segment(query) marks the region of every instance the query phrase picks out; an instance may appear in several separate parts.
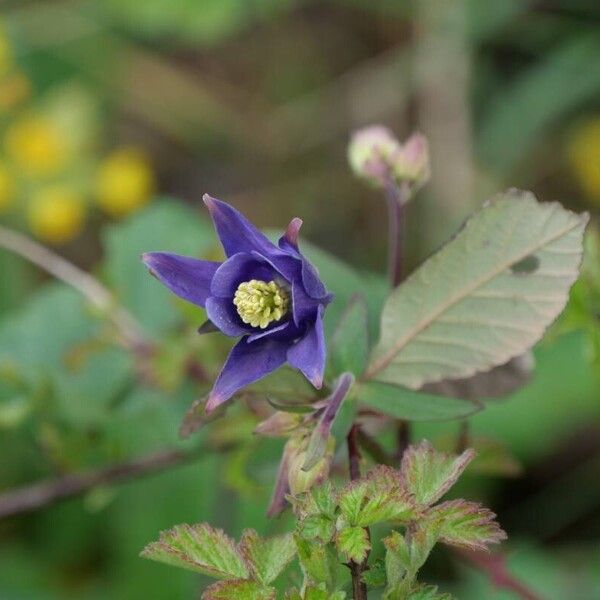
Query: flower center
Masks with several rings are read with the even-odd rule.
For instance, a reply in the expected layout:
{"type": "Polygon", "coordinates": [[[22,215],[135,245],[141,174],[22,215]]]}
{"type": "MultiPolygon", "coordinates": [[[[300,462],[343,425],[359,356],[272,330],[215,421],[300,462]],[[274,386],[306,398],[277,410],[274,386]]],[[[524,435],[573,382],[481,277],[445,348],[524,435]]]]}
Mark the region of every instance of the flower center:
{"type": "Polygon", "coordinates": [[[267,282],[253,279],[247,282],[240,283],[235,293],[233,302],[242,321],[254,327],[266,328],[272,321],[278,321],[287,313],[289,305],[289,295],[285,289],[273,281],[267,282]]]}

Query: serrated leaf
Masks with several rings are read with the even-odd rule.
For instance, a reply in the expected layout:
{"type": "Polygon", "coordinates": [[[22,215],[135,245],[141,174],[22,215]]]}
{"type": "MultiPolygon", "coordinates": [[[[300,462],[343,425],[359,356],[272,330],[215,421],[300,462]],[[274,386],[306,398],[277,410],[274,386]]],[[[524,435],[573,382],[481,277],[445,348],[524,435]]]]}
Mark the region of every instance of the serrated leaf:
{"type": "Polygon", "coordinates": [[[366,558],[367,554],[371,547],[368,533],[366,529],[362,527],[347,527],[338,531],[335,540],[338,550],[345,556],[347,560],[351,560],[360,563],[366,558]]]}
{"type": "Polygon", "coordinates": [[[309,586],[306,588],[303,600],[345,600],[346,596],[345,592],[341,591],[337,591],[332,593],[327,590],[325,586],[322,585],[318,586],[309,586]]]}
{"type": "Polygon", "coordinates": [[[296,550],[292,534],[286,534],[263,539],[253,530],[245,530],[240,541],[240,550],[246,559],[255,578],[264,585],[270,584],[285,568],[294,557],[296,550]]]}
{"type": "Polygon", "coordinates": [[[402,487],[401,481],[398,472],[388,467],[380,465],[374,469],[364,478],[348,483],[340,492],[338,501],[341,513],[344,519],[349,525],[365,527],[384,521],[404,521],[414,518],[417,513],[413,499],[402,487]]]}
{"type": "Polygon", "coordinates": [[[332,544],[322,544],[318,542],[306,540],[296,534],[294,537],[298,556],[303,572],[312,582],[323,583],[327,589],[335,588],[336,577],[338,566],[338,558],[332,544]]]}
{"type": "Polygon", "coordinates": [[[569,289],[577,277],[582,251],[582,235],[589,216],[575,214],[562,208],[558,203],[539,204],[533,194],[511,190],[496,197],[471,218],[453,240],[428,260],[389,296],[382,314],[381,336],[366,372],[367,378],[417,389],[425,384],[451,378],[464,378],[504,363],[527,350],[540,339],[546,328],[558,315],[566,303],[569,289]]]}
{"type": "Polygon", "coordinates": [[[488,509],[477,503],[461,500],[447,501],[436,506],[429,511],[425,521],[424,527],[430,527],[435,530],[440,541],[450,545],[475,550],[487,550],[487,545],[498,543],[506,539],[506,535],[495,520],[496,515],[488,509]]]}
{"type": "Polygon", "coordinates": [[[439,593],[437,586],[419,586],[418,588],[410,592],[410,594],[406,598],[406,600],[452,600],[453,598],[450,594],[446,593],[439,593]]]}
{"type": "Polygon", "coordinates": [[[219,579],[248,579],[249,571],[244,559],[238,550],[234,541],[221,530],[214,528],[207,524],[188,525],[182,524],[161,533],[158,541],[150,544],[142,551],[141,556],[149,559],[205,574],[219,579]]]}
{"type": "Polygon", "coordinates": [[[349,303],[341,317],[332,337],[330,347],[331,363],[336,374],[349,371],[359,378],[367,364],[369,350],[368,339],[368,323],[367,310],[364,298],[360,295],[356,295],[351,298],[349,303]]]}
{"type": "Polygon", "coordinates": [[[276,600],[276,590],[271,587],[265,586],[255,581],[249,580],[239,580],[233,580],[219,581],[206,588],[202,595],[203,600],[276,600]]]}
{"type": "Polygon", "coordinates": [[[385,586],[387,582],[385,563],[384,559],[377,559],[370,564],[368,569],[362,575],[362,581],[366,584],[368,588],[376,588],[385,586]]]}
{"type": "Polygon", "coordinates": [[[479,402],[448,397],[422,392],[414,391],[407,388],[374,381],[370,381],[360,385],[357,389],[357,398],[364,404],[395,418],[413,421],[442,421],[463,418],[471,415],[482,409],[483,405],[479,402]]]}
{"type": "Polygon", "coordinates": [[[406,490],[414,496],[416,502],[421,505],[428,506],[440,499],[453,485],[476,454],[471,450],[467,450],[460,455],[456,456],[436,451],[428,441],[424,440],[417,446],[410,446],[404,453],[401,465],[401,476],[406,490]]]}
{"type": "Polygon", "coordinates": [[[330,518],[321,514],[313,514],[299,520],[297,524],[297,529],[300,536],[308,540],[317,540],[323,543],[331,541],[335,532],[335,522],[330,518]]]}

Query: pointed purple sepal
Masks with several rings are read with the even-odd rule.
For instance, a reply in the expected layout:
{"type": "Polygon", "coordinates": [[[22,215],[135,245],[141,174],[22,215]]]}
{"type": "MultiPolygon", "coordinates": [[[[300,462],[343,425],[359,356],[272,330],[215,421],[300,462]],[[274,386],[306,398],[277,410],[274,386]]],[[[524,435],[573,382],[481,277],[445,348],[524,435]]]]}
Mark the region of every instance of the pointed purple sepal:
{"type": "Polygon", "coordinates": [[[142,255],[142,260],[149,269],[151,273],[176,295],[190,302],[203,307],[210,293],[210,287],[213,276],[221,263],[201,260],[193,258],[165,252],[150,252],[142,255]]]}

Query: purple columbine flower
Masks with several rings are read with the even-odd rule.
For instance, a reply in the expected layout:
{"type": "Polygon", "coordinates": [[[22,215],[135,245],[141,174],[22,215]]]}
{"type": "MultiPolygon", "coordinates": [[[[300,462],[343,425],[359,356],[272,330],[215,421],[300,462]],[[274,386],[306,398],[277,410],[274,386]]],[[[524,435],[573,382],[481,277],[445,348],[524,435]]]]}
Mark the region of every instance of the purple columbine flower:
{"type": "Polygon", "coordinates": [[[327,292],[316,270],[298,249],[298,234],[303,221],[294,217],[276,246],[240,213],[228,204],[206,195],[204,201],[209,210],[227,258],[223,263],[206,261],[164,252],[151,252],[143,255],[142,260],[154,275],[176,295],[206,309],[210,324],[228,336],[241,338],[231,351],[208,397],[205,411],[210,412],[233,396],[239,389],[267,375],[287,362],[301,371],[316,388],[322,387],[326,352],[323,325],[323,311],[333,296],[327,292]]]}

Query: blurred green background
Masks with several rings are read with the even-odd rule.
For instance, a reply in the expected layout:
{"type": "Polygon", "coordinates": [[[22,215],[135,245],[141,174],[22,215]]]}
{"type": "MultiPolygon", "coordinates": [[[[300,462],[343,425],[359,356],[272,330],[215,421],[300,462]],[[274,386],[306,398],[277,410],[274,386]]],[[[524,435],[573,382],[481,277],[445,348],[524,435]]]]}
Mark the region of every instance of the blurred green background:
{"type": "MultiPolygon", "coordinates": [[[[178,440],[182,415],[204,388],[184,375],[192,353],[212,377],[225,350],[194,335],[203,313],[176,301],[145,273],[137,257],[145,250],[168,250],[209,257],[219,252],[200,200],[205,191],[234,204],[262,226],[283,228],[293,215],[303,217],[306,238],[361,271],[385,272],[386,203],[354,179],[345,161],[348,137],[356,127],[384,122],[402,138],[419,129],[430,139],[433,178],[407,210],[407,265],[413,268],[449,237],[486,197],[507,187],[520,187],[592,215],[586,265],[565,314],[536,349],[537,368],[531,383],[508,399],[492,403],[471,421],[481,458],[458,492],[492,506],[510,537],[505,549],[511,570],[544,600],[600,600],[600,256],[597,232],[600,199],[600,7],[595,0],[413,0],[105,0],[3,0],[0,11],[0,224],[29,234],[101,280],[138,321],[158,350],[151,360],[155,378],[148,382],[136,356],[113,343],[104,318],[74,291],[12,253],[0,249],[0,495],[12,488],[161,451],[202,449],[191,461],[122,485],[99,485],[68,501],[0,521],[0,599],[136,598],[198,598],[204,583],[199,577],[139,559],[138,552],[162,530],[180,522],[211,521],[237,536],[245,526],[266,533],[286,528],[285,519],[269,523],[265,515],[282,443],[252,439],[253,417],[241,409],[186,442],[178,440]]],[[[442,550],[435,555],[423,576],[465,600],[516,598],[442,550]]],[[[448,445],[459,429],[457,422],[416,427],[415,434],[448,445]]],[[[320,259],[322,271],[346,273],[327,253],[320,259]]]]}

